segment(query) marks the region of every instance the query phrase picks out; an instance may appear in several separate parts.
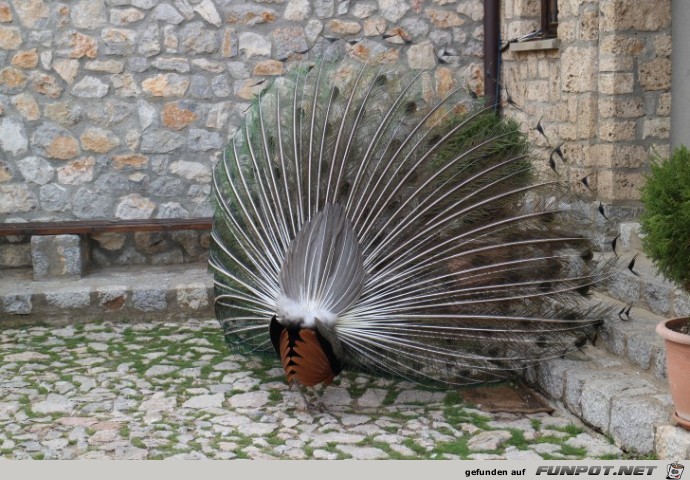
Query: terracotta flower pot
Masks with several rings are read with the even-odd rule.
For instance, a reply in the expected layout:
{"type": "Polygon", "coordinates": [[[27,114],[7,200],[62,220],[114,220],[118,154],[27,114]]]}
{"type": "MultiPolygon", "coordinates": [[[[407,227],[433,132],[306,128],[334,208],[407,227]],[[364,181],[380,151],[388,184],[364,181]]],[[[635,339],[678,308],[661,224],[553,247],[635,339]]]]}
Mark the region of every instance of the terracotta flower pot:
{"type": "Polygon", "coordinates": [[[690,430],[690,335],[674,331],[673,328],[688,322],[688,317],[683,317],[661,321],[656,328],[657,333],[665,340],[667,372],[671,393],[675,407],[674,419],[683,427],[690,430]]]}

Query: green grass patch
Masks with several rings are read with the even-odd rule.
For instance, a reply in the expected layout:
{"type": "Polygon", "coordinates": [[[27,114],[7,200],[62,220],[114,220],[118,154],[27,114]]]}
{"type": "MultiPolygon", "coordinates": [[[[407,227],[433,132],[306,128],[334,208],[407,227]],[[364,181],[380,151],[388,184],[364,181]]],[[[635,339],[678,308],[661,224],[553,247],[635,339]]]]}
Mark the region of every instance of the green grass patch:
{"type": "Polygon", "coordinates": [[[427,458],[429,454],[425,448],[419,445],[412,440],[408,438],[403,441],[402,444],[410,449],[414,452],[420,457],[427,458]]]}
{"type": "Polygon", "coordinates": [[[506,441],[506,445],[514,446],[520,450],[524,450],[528,448],[529,443],[524,437],[524,432],[520,430],[516,429],[509,429],[511,434],[511,438],[506,441]]]}
{"type": "Polygon", "coordinates": [[[393,404],[398,395],[398,393],[395,389],[390,389],[382,401],[382,405],[385,406],[389,406],[393,404]]]}
{"type": "Polygon", "coordinates": [[[268,400],[272,402],[277,402],[281,401],[283,397],[279,390],[275,389],[271,389],[269,393],[268,400]]]}
{"type": "Polygon", "coordinates": [[[565,444],[561,444],[561,451],[562,455],[579,457],[581,458],[587,456],[587,452],[586,448],[578,447],[573,447],[569,445],[565,444]]]}
{"type": "Polygon", "coordinates": [[[446,396],[443,401],[444,405],[449,406],[455,406],[460,405],[464,403],[464,401],[460,395],[459,392],[455,391],[450,391],[446,396]]]}

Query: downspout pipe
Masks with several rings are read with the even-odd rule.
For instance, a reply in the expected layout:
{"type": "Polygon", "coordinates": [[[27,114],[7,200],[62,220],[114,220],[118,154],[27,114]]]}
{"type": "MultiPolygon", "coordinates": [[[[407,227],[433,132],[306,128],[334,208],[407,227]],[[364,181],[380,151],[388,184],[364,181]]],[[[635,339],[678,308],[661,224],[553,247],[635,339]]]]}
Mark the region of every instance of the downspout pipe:
{"type": "Polygon", "coordinates": [[[484,17],[483,21],[484,29],[484,86],[485,98],[487,106],[493,105],[497,113],[500,109],[499,100],[499,80],[500,19],[500,0],[484,0],[484,17]]]}
{"type": "Polygon", "coordinates": [[[690,147],[690,59],[686,47],[690,42],[690,2],[686,0],[671,0],[672,14],[672,77],[671,134],[671,144],[674,148],[683,145],[690,147]]]}

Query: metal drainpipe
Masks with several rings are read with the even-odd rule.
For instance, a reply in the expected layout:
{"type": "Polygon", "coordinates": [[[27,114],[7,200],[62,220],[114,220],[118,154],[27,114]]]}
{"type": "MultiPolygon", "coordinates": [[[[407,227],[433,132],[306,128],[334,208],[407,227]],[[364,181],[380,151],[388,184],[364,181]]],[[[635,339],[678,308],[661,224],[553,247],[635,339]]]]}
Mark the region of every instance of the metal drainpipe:
{"type": "Polygon", "coordinates": [[[671,137],[672,147],[683,145],[690,147],[690,61],[686,47],[690,41],[690,3],[686,0],[672,0],[671,4],[672,10],[672,78],[671,137]]]}
{"type": "Polygon", "coordinates": [[[486,105],[495,105],[495,110],[498,112],[500,108],[498,91],[499,65],[500,20],[500,0],[484,0],[484,89],[486,101],[486,105]]]}

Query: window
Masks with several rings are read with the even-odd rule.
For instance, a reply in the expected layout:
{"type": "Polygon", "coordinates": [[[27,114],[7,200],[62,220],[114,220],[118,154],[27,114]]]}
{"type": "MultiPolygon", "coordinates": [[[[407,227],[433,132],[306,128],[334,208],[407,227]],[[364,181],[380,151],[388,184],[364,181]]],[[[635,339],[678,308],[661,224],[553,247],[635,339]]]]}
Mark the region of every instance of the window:
{"type": "Polygon", "coordinates": [[[557,36],[558,18],[558,0],[541,0],[541,29],[543,38],[553,38],[557,36]]]}

